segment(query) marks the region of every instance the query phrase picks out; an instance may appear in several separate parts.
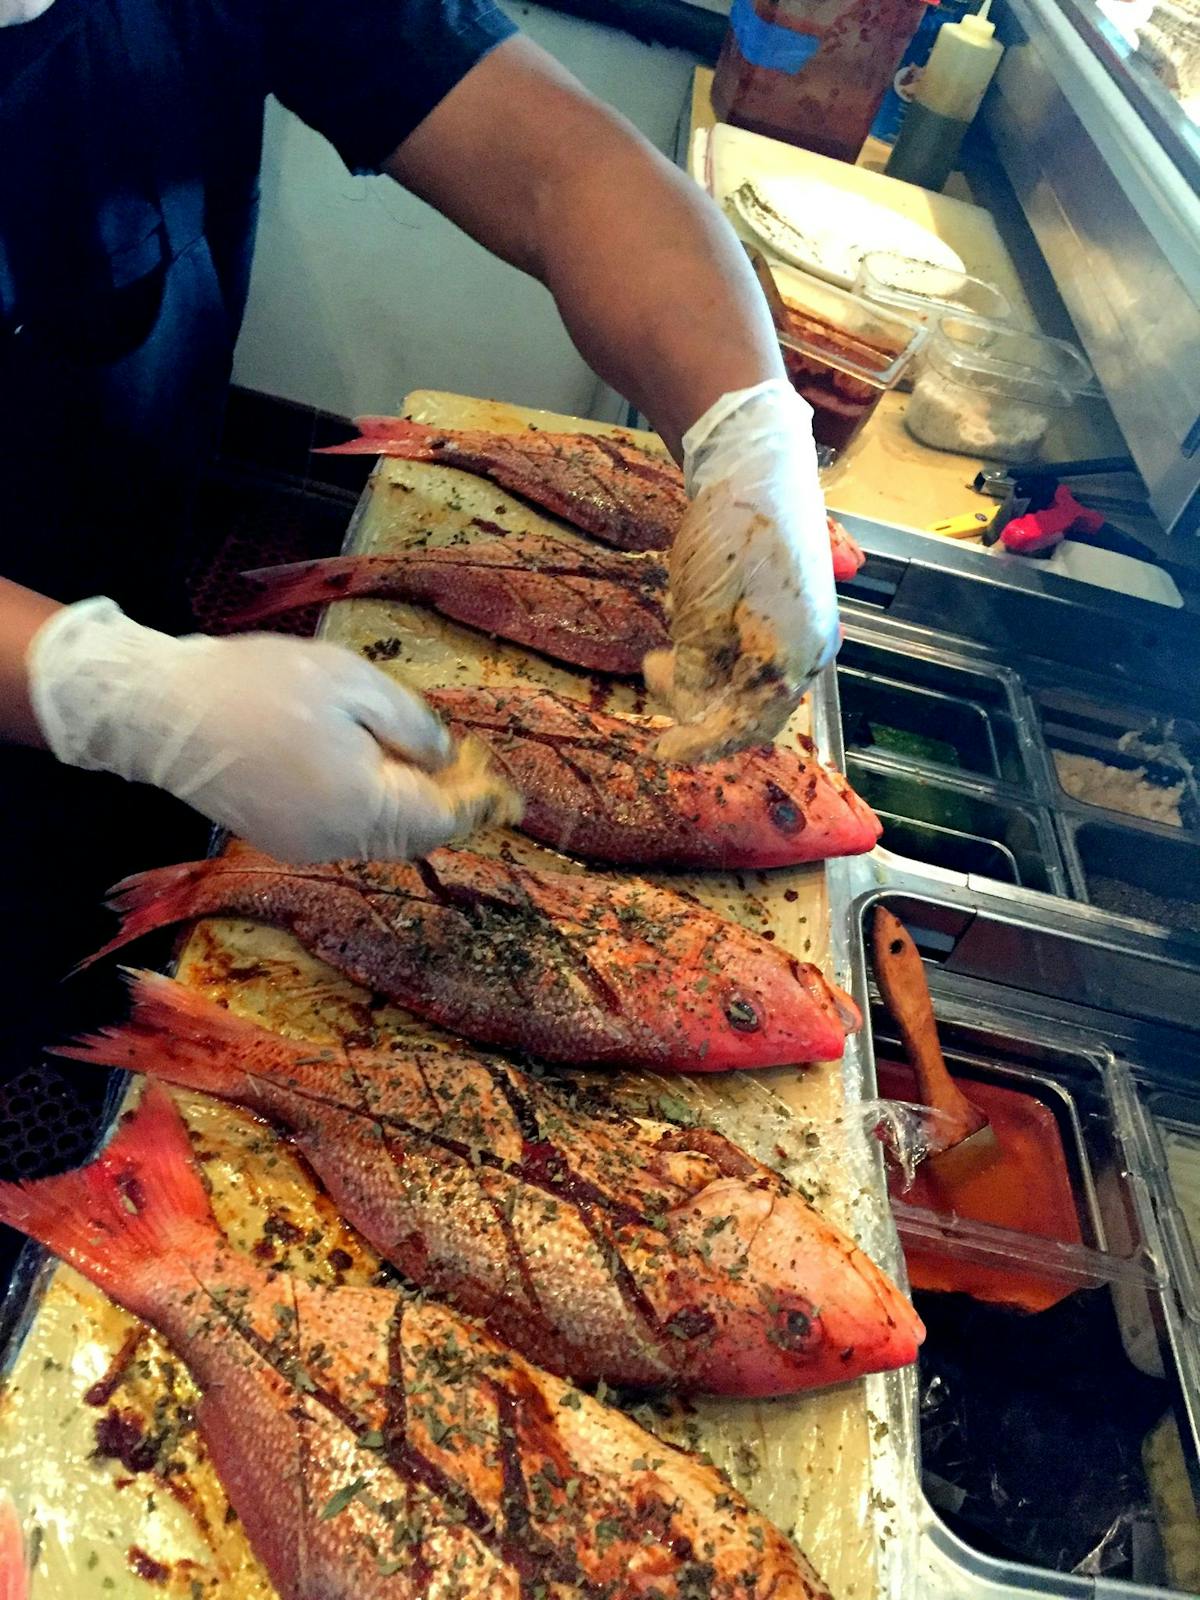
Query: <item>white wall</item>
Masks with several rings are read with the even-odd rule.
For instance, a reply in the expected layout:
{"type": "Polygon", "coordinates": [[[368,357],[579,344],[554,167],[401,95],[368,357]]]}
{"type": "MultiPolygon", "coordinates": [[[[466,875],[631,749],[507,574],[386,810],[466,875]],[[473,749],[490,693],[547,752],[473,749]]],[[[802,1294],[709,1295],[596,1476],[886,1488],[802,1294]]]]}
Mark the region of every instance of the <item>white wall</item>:
{"type": "MultiPolygon", "coordinates": [[[[483,395],[584,415],[615,416],[617,402],[574,352],[546,290],[495,259],[387,178],[352,178],[324,140],[272,101],[268,106],[260,234],[247,314],[235,361],[235,383],[344,415],[393,410],[408,389],[430,387],[483,395]]],[[[624,112],[660,148],[670,154],[696,61],[681,52],[641,44],[627,35],[534,6],[508,5],[515,20],[594,91],[624,112]]]]}

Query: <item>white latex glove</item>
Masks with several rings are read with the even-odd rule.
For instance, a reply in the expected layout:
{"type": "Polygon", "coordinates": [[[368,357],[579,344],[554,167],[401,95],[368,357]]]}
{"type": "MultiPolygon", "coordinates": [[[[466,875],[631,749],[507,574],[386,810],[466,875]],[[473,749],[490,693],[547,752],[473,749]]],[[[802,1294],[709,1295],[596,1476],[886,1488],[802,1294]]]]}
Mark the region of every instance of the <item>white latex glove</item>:
{"type": "Polygon", "coordinates": [[[657,750],[666,759],[690,761],[770,741],[785,725],[813,676],[836,655],[839,633],[829,538],[808,406],[785,379],[724,395],[683,437],[685,482],[692,501],[669,554],[672,650],[650,653],[643,665],[648,686],[678,721],[659,741],[657,750]]]}
{"type": "Polygon", "coordinates": [[[491,816],[492,791],[488,783],[470,782],[463,791],[444,777],[454,753],[448,732],[420,698],[359,657],[332,644],[262,634],[220,639],[197,636],[175,639],[130,621],[111,600],[94,597],[56,612],[35,634],[27,654],[33,712],[53,753],[66,764],[114,773],[166,789],[224,827],[282,860],[300,862],[347,858],[382,859],[422,855],[491,816]]]}

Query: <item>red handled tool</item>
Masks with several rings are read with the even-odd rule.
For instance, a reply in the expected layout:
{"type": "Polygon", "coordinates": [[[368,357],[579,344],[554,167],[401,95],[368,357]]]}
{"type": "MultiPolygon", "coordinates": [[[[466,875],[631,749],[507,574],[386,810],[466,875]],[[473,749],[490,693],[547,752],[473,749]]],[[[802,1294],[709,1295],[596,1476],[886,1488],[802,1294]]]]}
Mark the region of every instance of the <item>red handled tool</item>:
{"type": "Polygon", "coordinates": [[[1030,554],[1049,550],[1070,533],[1098,533],[1107,520],[1104,515],[1083,506],[1066,486],[1060,484],[1056,489],[1050,505],[1038,510],[1030,510],[1008,521],[999,532],[1000,542],[1008,549],[1017,553],[1030,554]]]}

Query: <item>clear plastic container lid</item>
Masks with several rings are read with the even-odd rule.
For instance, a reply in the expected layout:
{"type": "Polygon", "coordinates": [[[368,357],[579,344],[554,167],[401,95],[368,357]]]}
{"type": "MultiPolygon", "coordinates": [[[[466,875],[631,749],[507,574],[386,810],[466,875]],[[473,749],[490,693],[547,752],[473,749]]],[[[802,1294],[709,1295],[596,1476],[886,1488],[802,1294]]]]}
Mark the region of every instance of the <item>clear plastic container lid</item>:
{"type": "Polygon", "coordinates": [[[995,320],[963,314],[943,316],[932,326],[924,354],[925,363],[946,379],[960,383],[977,392],[1054,408],[1067,408],[1081,393],[1097,393],[1092,369],[1080,351],[1070,343],[1009,326],[995,320]]]}
{"type": "Polygon", "coordinates": [[[993,284],[967,273],[893,252],[871,251],[861,258],[854,287],[855,292],[876,303],[900,309],[922,323],[949,314],[966,314],[1004,323],[1012,321],[1013,308],[1006,296],[993,284]]]}

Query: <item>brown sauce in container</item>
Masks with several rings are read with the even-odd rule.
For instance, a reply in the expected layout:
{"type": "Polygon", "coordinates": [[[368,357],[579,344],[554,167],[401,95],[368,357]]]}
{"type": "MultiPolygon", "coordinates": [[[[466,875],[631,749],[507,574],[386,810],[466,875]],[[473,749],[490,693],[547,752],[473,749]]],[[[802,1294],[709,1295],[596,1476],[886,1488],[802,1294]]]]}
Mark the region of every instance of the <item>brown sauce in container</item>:
{"type": "Polygon", "coordinates": [[[811,349],[797,350],[782,346],[783,364],[794,389],[814,408],[813,430],[817,443],[843,453],[870,419],[885,389],[847,373],[821,360],[818,352],[827,351],[831,357],[883,374],[894,362],[898,352],[864,341],[815,316],[787,306],[782,334],[804,341],[811,349]]]}

